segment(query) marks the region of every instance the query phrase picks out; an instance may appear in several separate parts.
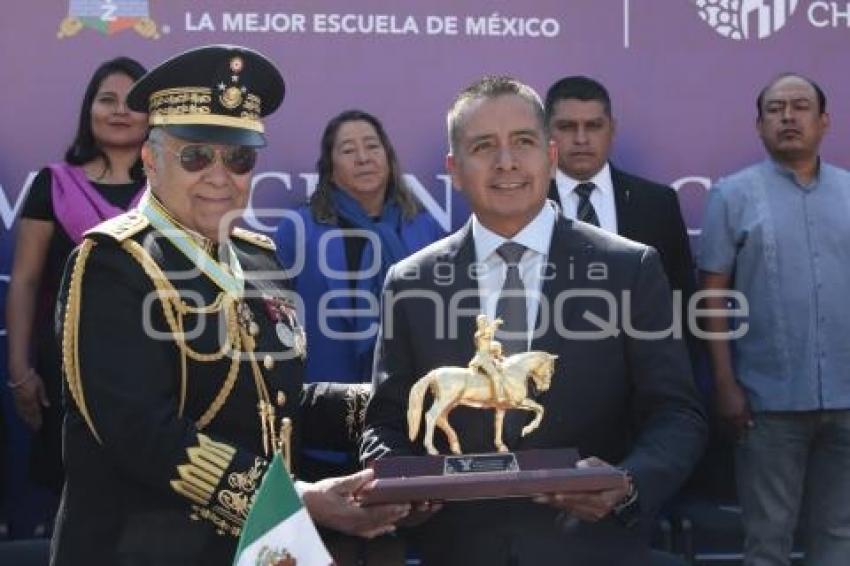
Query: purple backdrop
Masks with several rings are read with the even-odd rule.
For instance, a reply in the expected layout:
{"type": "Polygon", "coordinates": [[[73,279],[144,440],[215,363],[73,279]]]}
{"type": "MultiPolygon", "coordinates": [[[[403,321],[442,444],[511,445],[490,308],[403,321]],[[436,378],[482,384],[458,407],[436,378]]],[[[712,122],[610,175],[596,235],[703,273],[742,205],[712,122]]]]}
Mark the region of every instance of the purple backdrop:
{"type": "Polygon", "coordinates": [[[47,162],[60,158],[71,137],[86,79],[101,60],[125,53],[150,66],[181,50],[211,42],[239,43],[261,50],[278,63],[288,83],[287,97],[281,110],[268,123],[270,144],[261,157],[252,203],[256,206],[290,205],[305,200],[317,152],[319,134],[328,118],[344,108],[360,107],[378,115],[386,124],[412,183],[444,226],[456,228],[469,213],[461,196],[450,191],[443,165],[446,150],[444,112],[455,92],[484,73],[515,74],[543,92],[551,81],[567,74],[588,74],[601,80],[610,90],[619,127],[613,158],[625,169],[677,186],[691,233],[698,234],[706,188],[713,179],[764,156],[753,126],[755,93],[770,77],[783,70],[798,70],[818,80],[826,90],[834,123],[822,150],[828,160],[847,166],[850,82],[839,60],[850,39],[850,9],[838,3],[798,0],[731,1],[722,9],[720,0],[534,0],[523,3],[479,0],[415,2],[361,1],[325,0],[261,1],[69,0],[38,4],[11,2],[4,6],[0,34],[3,84],[0,108],[0,285],[7,279],[13,226],[31,175],[47,162]],[[445,29],[450,21],[457,22],[454,35],[445,29]]]}
{"type": "MultiPolygon", "coordinates": [[[[601,80],[611,92],[619,128],[613,157],[623,168],[676,186],[691,233],[697,236],[707,189],[713,179],[764,157],[754,130],[754,97],[771,76],[788,69],[805,73],[821,83],[827,93],[833,122],[822,152],[829,161],[848,167],[850,82],[841,60],[850,42],[850,3],[803,0],[531,0],[522,3],[484,0],[409,2],[369,0],[193,0],[55,0],[48,2],[4,2],[0,19],[0,52],[2,56],[0,116],[0,308],[4,309],[15,221],[31,177],[42,165],[60,158],[72,136],[86,79],[102,60],[127,54],[150,66],[179,51],[208,42],[240,43],[263,51],[278,63],[288,83],[287,100],[268,124],[270,145],[261,158],[252,203],[257,206],[292,205],[305,199],[317,153],[319,135],[327,119],[344,108],[359,107],[377,114],[385,123],[413,185],[445,228],[455,228],[465,220],[469,210],[462,198],[450,190],[443,165],[446,150],[444,110],[459,89],[485,73],[514,74],[543,92],[553,80],[568,74],[588,74],[601,80]]],[[[23,466],[20,458],[7,488],[13,515],[32,509],[32,496],[20,488],[23,466]]],[[[0,323],[0,369],[5,370],[5,315],[0,323]]],[[[12,453],[23,455],[20,439],[12,453]]],[[[8,412],[8,395],[0,394],[8,412]]]]}

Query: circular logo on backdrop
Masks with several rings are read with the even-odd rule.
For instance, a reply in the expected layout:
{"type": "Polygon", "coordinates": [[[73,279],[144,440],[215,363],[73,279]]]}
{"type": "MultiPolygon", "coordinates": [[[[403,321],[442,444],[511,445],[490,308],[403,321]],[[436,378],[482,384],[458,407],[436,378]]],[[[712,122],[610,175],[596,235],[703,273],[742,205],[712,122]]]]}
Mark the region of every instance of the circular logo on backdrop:
{"type": "Polygon", "coordinates": [[[735,40],[756,39],[764,39],[784,27],[788,19],[796,10],[799,0],[694,0],[700,17],[718,33],[724,37],[735,40]]]}

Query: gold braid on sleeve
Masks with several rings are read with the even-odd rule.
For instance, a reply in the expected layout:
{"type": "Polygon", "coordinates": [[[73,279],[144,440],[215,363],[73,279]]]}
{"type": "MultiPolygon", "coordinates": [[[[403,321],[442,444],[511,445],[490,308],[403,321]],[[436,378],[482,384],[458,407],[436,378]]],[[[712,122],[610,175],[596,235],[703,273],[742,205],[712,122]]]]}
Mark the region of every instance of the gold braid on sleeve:
{"type": "Polygon", "coordinates": [[[178,479],[171,480],[171,486],[174,491],[186,498],[192,503],[191,519],[211,521],[220,535],[239,536],[242,526],[247,518],[249,510],[268,463],[257,456],[248,470],[232,470],[227,473],[232,464],[237,450],[229,444],[214,441],[203,434],[197,434],[198,444],[187,448],[187,462],[178,465],[176,469],[178,479]]]}
{"type": "Polygon", "coordinates": [[[93,240],[84,239],[74,263],[72,270],[67,299],[67,304],[63,324],[62,357],[65,377],[69,391],[79,411],[98,443],[103,443],[96,430],[90,413],[86,404],[80,372],[79,355],[79,322],[82,298],[82,279],[85,271],[87,258],[96,244],[93,240]]]}

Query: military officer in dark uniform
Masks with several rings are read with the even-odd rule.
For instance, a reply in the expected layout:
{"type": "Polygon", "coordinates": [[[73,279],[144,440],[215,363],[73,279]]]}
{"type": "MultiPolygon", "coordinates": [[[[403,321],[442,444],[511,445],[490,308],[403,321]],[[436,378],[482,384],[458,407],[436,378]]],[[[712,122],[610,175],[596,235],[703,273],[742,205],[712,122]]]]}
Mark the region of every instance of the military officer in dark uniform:
{"type": "MultiPolygon", "coordinates": [[[[150,185],[139,208],[92,229],[67,265],[60,312],[67,407],[64,433],[66,478],[51,559],[57,565],[229,564],[254,493],[263,478],[283,416],[293,420],[294,474],[300,445],[345,449],[354,440],[364,397],[360,386],[317,384],[303,389],[302,374],[306,345],[270,239],[232,226],[247,201],[257,148],[264,145],[262,117],[274,111],[283,99],[284,83],[273,63],[254,51],[234,46],[209,46],[186,52],[160,65],[135,84],[127,99],[131,109],[149,112],[151,132],[142,154],[150,185]]],[[[349,496],[372,477],[366,472],[299,486],[306,507],[318,525],[367,537],[385,533],[409,511],[406,505],[360,508],[349,496]]]]}

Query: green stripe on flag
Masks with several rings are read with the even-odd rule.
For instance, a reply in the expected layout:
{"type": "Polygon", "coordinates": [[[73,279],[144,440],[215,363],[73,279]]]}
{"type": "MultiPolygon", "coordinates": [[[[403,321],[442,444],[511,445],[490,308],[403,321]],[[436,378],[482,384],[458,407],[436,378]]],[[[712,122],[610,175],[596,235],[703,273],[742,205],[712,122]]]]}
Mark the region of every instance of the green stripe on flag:
{"type": "Polygon", "coordinates": [[[302,503],[296,492],[292,481],[283,464],[280,453],[276,453],[266,473],[242,530],[236,555],[238,558],[244,549],[258,539],[302,508],[302,503]]]}

